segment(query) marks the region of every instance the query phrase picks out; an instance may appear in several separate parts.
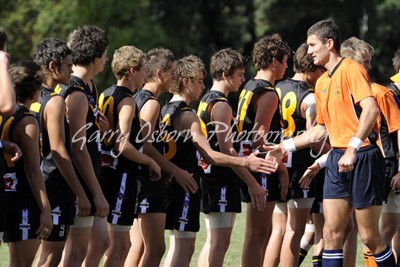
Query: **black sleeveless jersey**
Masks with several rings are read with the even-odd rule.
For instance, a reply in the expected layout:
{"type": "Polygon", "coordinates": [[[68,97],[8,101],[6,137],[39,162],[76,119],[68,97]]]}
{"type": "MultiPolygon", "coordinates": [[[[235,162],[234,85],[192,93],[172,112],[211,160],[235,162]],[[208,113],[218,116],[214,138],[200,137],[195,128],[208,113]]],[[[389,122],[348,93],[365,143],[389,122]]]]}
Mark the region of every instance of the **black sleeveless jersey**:
{"type": "MultiPolygon", "coordinates": [[[[198,174],[202,172],[202,170],[198,164],[197,154],[197,150],[193,144],[189,130],[185,131],[178,131],[173,128],[174,119],[182,112],[193,112],[187,104],[183,101],[173,101],[165,104],[161,111],[162,119],[162,136],[165,141],[166,145],[165,157],[179,167],[189,172],[189,173],[198,174]]],[[[199,175],[194,175],[195,180],[199,175]]]]}
{"type": "MultiPolygon", "coordinates": [[[[203,134],[205,135],[209,142],[212,149],[216,151],[221,151],[219,145],[218,139],[216,135],[216,131],[219,131],[231,129],[233,138],[233,146],[236,151],[238,151],[240,145],[237,138],[234,137],[238,135],[238,130],[236,121],[235,119],[236,115],[231,106],[232,112],[233,116],[230,125],[220,125],[216,122],[211,121],[211,111],[213,106],[218,102],[225,102],[231,105],[227,98],[222,92],[216,91],[208,91],[203,97],[198,107],[197,115],[200,119],[203,134]]],[[[231,168],[214,165],[211,165],[209,171],[205,170],[205,173],[215,174],[215,179],[218,179],[219,176],[229,177],[231,178],[236,175],[231,168]]],[[[208,167],[207,165],[204,167],[208,167]]]]}
{"type": "Polygon", "coordinates": [[[390,158],[397,157],[399,153],[398,149],[397,132],[389,133],[389,128],[386,120],[382,113],[381,114],[380,137],[380,139],[385,159],[386,158],[390,158]]]}
{"type": "MultiPolygon", "coordinates": [[[[92,89],[86,84],[78,77],[71,75],[70,82],[69,86],[61,86],[61,90],[55,90],[55,92],[60,93],[65,99],[70,94],[75,91],[84,93],[87,98],[88,104],[88,110],[86,118],[86,124],[84,130],[86,129],[86,142],[87,149],[89,154],[91,158],[93,168],[98,179],[100,176],[100,161],[101,141],[100,126],[98,120],[98,94],[97,89],[93,80],[91,80],[92,85],[92,89]]],[[[71,133],[71,142],[81,142],[85,141],[85,140],[76,140],[74,135],[75,134],[71,133]]]]}
{"type": "MultiPolygon", "coordinates": [[[[139,115],[142,109],[142,108],[148,100],[152,99],[157,101],[157,99],[152,92],[149,91],[145,89],[141,89],[137,91],[137,92],[134,96],[136,102],[138,113],[139,115]]],[[[160,136],[161,128],[160,130],[161,118],[161,113],[158,119],[158,123],[154,128],[153,142],[153,146],[164,156],[165,144],[160,136]]],[[[141,127],[150,127],[145,125],[141,125],[141,127]]]]}
{"type": "MultiPolygon", "coordinates": [[[[239,98],[238,111],[238,124],[241,135],[245,140],[252,140],[252,134],[251,134],[254,130],[255,116],[255,112],[253,108],[254,102],[253,100],[255,96],[261,92],[270,91],[276,93],[275,89],[272,84],[265,80],[259,79],[252,79],[247,82],[242,91],[239,98]]],[[[267,142],[276,144],[280,143],[282,134],[282,125],[279,104],[277,108],[274,112],[269,131],[267,138],[267,142]]]]}
{"type": "MultiPolygon", "coordinates": [[[[11,161],[11,156],[7,154],[4,154],[5,162],[5,167],[3,176],[5,184],[5,192],[8,205],[10,209],[18,209],[24,207],[37,207],[37,203],[35,199],[25,173],[24,162],[24,155],[16,162],[11,161]]],[[[25,106],[21,105],[17,105],[16,109],[16,113],[10,116],[0,116],[0,124],[1,140],[15,142],[12,137],[15,126],[21,118],[28,116],[33,116],[25,106]]],[[[39,139],[35,141],[39,143],[39,139]]],[[[40,157],[39,153],[36,157],[40,157]]]]}
{"type": "MultiPolygon", "coordinates": [[[[300,134],[306,130],[306,120],[301,115],[301,104],[306,96],[314,91],[304,82],[291,79],[287,79],[276,84],[276,90],[280,99],[281,105],[280,105],[283,122],[284,137],[288,138],[296,136],[300,134]]],[[[302,166],[310,166],[315,160],[311,155],[311,148],[305,148],[292,153],[292,166],[287,167],[302,166]]]]}
{"type": "MultiPolygon", "coordinates": [[[[103,139],[102,159],[107,158],[107,156],[111,157],[111,161],[107,161],[102,160],[102,166],[113,166],[124,172],[131,173],[142,172],[147,173],[147,168],[141,164],[130,160],[121,155],[120,154],[116,160],[115,156],[118,154],[114,149],[114,145],[117,138],[122,138],[118,130],[118,123],[119,117],[118,110],[118,106],[123,99],[127,97],[133,97],[133,93],[128,88],[121,86],[114,85],[104,91],[100,96],[99,105],[100,109],[108,119],[110,127],[110,134],[106,135],[103,139]]],[[[129,136],[129,142],[138,150],[142,152],[143,150],[143,145],[142,138],[139,136],[140,132],[140,123],[137,115],[136,115],[132,122],[132,124],[129,136]]],[[[135,112],[137,113],[137,107],[135,112]]]]}
{"type": "MultiPolygon", "coordinates": [[[[40,129],[42,158],[41,165],[41,169],[45,182],[48,197],[52,206],[57,205],[60,203],[74,201],[75,197],[72,191],[60,172],[57,167],[52,156],[48,132],[43,126],[44,121],[44,112],[47,102],[54,96],[60,96],[49,88],[42,88],[38,102],[33,103],[30,108],[32,112],[38,120],[40,129]]],[[[69,128],[67,122],[66,117],[64,117],[65,145],[69,155],[72,159],[72,150],[70,140],[69,128]]]]}

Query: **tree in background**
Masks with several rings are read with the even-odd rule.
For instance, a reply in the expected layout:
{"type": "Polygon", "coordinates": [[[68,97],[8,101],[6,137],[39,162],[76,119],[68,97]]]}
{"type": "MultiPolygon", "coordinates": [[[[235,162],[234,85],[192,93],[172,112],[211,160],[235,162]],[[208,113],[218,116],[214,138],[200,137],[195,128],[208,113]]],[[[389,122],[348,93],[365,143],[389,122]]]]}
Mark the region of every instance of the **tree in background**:
{"type": "MultiPolygon", "coordinates": [[[[308,27],[319,20],[331,17],[339,24],[344,38],[355,36],[364,39],[375,47],[376,53],[374,59],[377,63],[371,73],[372,79],[384,84],[388,83],[388,77],[393,74],[391,59],[395,50],[400,44],[400,32],[397,27],[400,23],[400,2],[396,0],[342,0],[322,1],[300,0],[220,0],[211,1],[205,0],[194,1],[172,0],[58,0],[32,0],[28,1],[18,0],[0,0],[0,27],[4,28],[9,35],[9,48],[12,61],[31,58],[38,42],[45,37],[57,37],[65,40],[70,31],[83,24],[95,24],[106,30],[110,40],[109,55],[118,47],[127,44],[135,45],[145,51],[156,46],[168,47],[179,57],[194,54],[202,58],[207,65],[212,54],[221,48],[232,47],[251,59],[251,51],[254,41],[264,35],[278,32],[294,48],[304,41],[308,27]]],[[[104,88],[103,84],[110,84],[114,78],[108,66],[105,71],[96,79],[100,90],[104,88]]],[[[255,70],[249,69],[246,76],[250,77],[255,70]]],[[[208,78],[205,85],[210,85],[212,81],[208,78]]],[[[290,70],[287,75],[291,75],[290,70]]]]}

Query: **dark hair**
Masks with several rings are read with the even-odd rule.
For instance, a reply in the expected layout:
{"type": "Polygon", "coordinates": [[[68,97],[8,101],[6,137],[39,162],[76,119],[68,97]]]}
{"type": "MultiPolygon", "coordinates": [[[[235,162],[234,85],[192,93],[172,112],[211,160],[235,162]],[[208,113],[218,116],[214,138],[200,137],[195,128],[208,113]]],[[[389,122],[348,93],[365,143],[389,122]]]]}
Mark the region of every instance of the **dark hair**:
{"type": "Polygon", "coordinates": [[[101,58],[103,54],[106,50],[109,44],[105,31],[96,26],[92,25],[84,25],[71,32],[68,38],[68,45],[72,52],[72,56],[73,64],[86,66],[93,62],[97,58],[101,58]]]}
{"type": "Polygon", "coordinates": [[[162,72],[164,72],[168,71],[171,67],[175,60],[173,52],[169,49],[161,47],[151,49],[147,54],[146,73],[146,82],[153,82],[156,74],[156,72],[159,68],[162,72]]]}
{"type": "Polygon", "coordinates": [[[217,52],[211,57],[210,66],[210,72],[212,79],[217,80],[222,80],[222,76],[224,72],[228,76],[232,75],[236,70],[245,67],[245,61],[243,56],[238,52],[230,48],[226,48],[221,50],[217,52]]]}
{"type": "Polygon", "coordinates": [[[332,19],[326,19],[328,20],[323,20],[318,22],[314,24],[309,28],[307,32],[307,36],[314,35],[315,35],[323,42],[321,43],[326,43],[328,39],[332,39],[334,42],[334,47],[337,52],[340,53],[341,37],[340,29],[339,28],[332,19]]]}
{"type": "Polygon", "coordinates": [[[71,55],[71,51],[65,42],[61,40],[54,38],[45,38],[42,42],[38,44],[33,58],[34,62],[43,68],[48,69],[51,61],[55,62],[57,70],[61,70],[60,69],[62,65],[68,55],[71,55]]]}
{"type": "Polygon", "coordinates": [[[5,45],[8,41],[7,35],[5,31],[2,29],[0,29],[0,50],[4,50],[5,45]]]}
{"type": "Polygon", "coordinates": [[[43,81],[40,70],[40,66],[35,63],[36,62],[30,61],[20,61],[10,65],[10,73],[16,95],[16,100],[19,102],[24,102],[27,100],[31,100],[34,96],[37,91],[41,89],[42,81],[43,81]]]}
{"type": "Polygon", "coordinates": [[[259,70],[267,68],[272,62],[274,58],[282,63],[284,57],[286,54],[289,58],[291,51],[287,43],[282,40],[279,34],[274,34],[269,36],[265,36],[255,43],[253,50],[253,61],[256,69],[259,70]]]}
{"type": "Polygon", "coordinates": [[[320,66],[316,66],[313,62],[313,59],[309,56],[307,52],[308,50],[308,44],[306,43],[302,43],[298,48],[295,53],[293,57],[293,71],[297,73],[311,72],[315,72],[320,66]]]}

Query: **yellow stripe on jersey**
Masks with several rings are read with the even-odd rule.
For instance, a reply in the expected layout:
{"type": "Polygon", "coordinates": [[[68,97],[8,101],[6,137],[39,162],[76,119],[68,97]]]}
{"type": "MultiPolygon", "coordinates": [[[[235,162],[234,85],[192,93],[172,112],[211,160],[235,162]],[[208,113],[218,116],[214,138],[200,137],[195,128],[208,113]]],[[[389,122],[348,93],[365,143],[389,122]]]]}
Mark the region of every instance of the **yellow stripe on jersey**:
{"type": "Polygon", "coordinates": [[[238,127],[240,133],[243,132],[243,126],[245,118],[247,114],[247,111],[254,93],[250,91],[248,91],[244,89],[241,93],[239,99],[239,107],[241,108],[240,112],[239,123],[238,127]]]}

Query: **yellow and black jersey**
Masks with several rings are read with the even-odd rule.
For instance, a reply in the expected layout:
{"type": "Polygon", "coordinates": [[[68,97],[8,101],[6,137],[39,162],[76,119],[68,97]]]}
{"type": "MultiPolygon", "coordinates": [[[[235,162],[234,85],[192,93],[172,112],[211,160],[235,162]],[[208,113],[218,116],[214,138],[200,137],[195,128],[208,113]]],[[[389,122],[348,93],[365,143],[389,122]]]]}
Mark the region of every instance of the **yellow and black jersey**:
{"type": "MultiPolygon", "coordinates": [[[[145,89],[139,89],[134,96],[136,103],[138,113],[139,115],[142,111],[142,107],[146,104],[146,102],[151,99],[157,101],[157,99],[152,92],[149,91],[145,89]]],[[[158,118],[158,123],[155,127],[154,125],[153,145],[162,155],[164,154],[165,146],[165,144],[160,136],[161,131],[160,127],[161,121],[161,113],[158,118]]],[[[141,125],[141,127],[151,127],[149,126],[145,125],[141,125]]]]}
{"type": "MultiPolygon", "coordinates": [[[[238,121],[239,130],[242,136],[247,140],[251,140],[253,135],[249,134],[254,131],[255,118],[254,101],[253,101],[256,95],[262,92],[269,91],[276,93],[275,89],[271,83],[265,80],[259,79],[252,79],[247,82],[242,91],[239,97],[238,112],[238,121]]],[[[269,133],[267,133],[267,142],[276,144],[280,143],[282,134],[282,126],[280,110],[279,105],[278,106],[274,113],[269,129],[269,133]]]]}
{"type": "Polygon", "coordinates": [[[76,139],[75,134],[71,132],[71,142],[79,142],[86,141],[86,146],[92,161],[92,165],[96,174],[96,177],[100,178],[100,160],[101,142],[100,125],[98,119],[99,119],[98,108],[98,94],[96,86],[93,80],[91,79],[92,89],[86,84],[77,76],[71,75],[70,84],[66,86],[62,86],[56,88],[55,92],[59,93],[65,98],[73,92],[82,92],[87,97],[88,105],[88,110],[85,123],[85,128],[81,130],[86,130],[86,140],[76,139]],[[60,88],[61,87],[61,90],[57,90],[60,88]]]}
{"type": "MultiPolygon", "coordinates": [[[[116,139],[124,138],[118,130],[118,123],[119,117],[118,110],[118,106],[123,99],[130,96],[133,100],[133,92],[126,87],[114,85],[107,89],[100,95],[99,104],[100,109],[108,119],[110,130],[107,135],[103,138],[102,159],[102,167],[110,166],[129,173],[141,171],[147,173],[147,168],[140,164],[129,160],[121,155],[117,157],[118,153],[115,151],[114,147],[116,139]]],[[[139,151],[143,151],[143,140],[140,134],[140,124],[137,114],[132,122],[131,128],[128,141],[139,151]]],[[[137,107],[136,109],[136,115],[137,113],[137,107]]]]}
{"type": "MultiPolygon", "coordinates": [[[[197,151],[193,143],[191,135],[189,130],[181,131],[177,131],[173,126],[174,121],[179,114],[183,112],[195,112],[183,101],[173,101],[165,104],[161,110],[162,122],[161,126],[162,130],[161,134],[166,144],[165,157],[179,167],[191,173],[198,174],[202,172],[202,170],[198,164],[198,160],[196,155],[197,151]]],[[[196,174],[194,177],[198,177],[196,174]]]]}
{"type": "MultiPolygon", "coordinates": [[[[202,98],[198,108],[197,114],[200,120],[201,125],[203,133],[207,138],[210,145],[213,150],[217,151],[221,151],[219,145],[218,139],[216,135],[216,131],[226,131],[231,130],[233,139],[233,146],[237,152],[240,145],[238,141],[238,131],[237,124],[235,119],[236,113],[232,108],[230,103],[226,97],[222,92],[218,91],[208,91],[202,98]],[[233,116],[230,125],[221,125],[221,123],[217,122],[211,120],[211,113],[213,106],[218,102],[225,102],[231,107],[233,116]]],[[[215,179],[221,176],[229,177],[236,176],[231,168],[211,165],[206,165],[204,169],[205,173],[209,173],[216,174],[215,179]]]]}
{"type": "MultiPolygon", "coordinates": [[[[44,111],[47,104],[50,99],[55,96],[61,96],[49,88],[42,87],[38,101],[38,102],[33,103],[30,108],[31,111],[38,120],[40,129],[41,151],[42,155],[41,168],[42,173],[45,180],[46,188],[49,199],[52,205],[56,205],[60,203],[73,201],[75,197],[72,191],[60,172],[55,163],[51,152],[50,142],[48,132],[44,126],[44,111]]],[[[72,157],[71,139],[70,136],[66,116],[64,116],[64,124],[65,146],[70,157],[72,157]]]]}
{"type": "MultiPolygon", "coordinates": [[[[294,80],[289,78],[276,84],[276,88],[280,101],[281,105],[280,105],[283,123],[284,137],[289,138],[300,134],[306,130],[306,120],[301,115],[301,105],[306,96],[307,96],[314,91],[303,81],[294,80]]],[[[308,166],[312,165],[315,159],[312,155],[313,155],[310,148],[305,148],[294,152],[288,153],[288,161],[286,165],[289,169],[290,178],[296,178],[298,180],[308,166]],[[292,177],[297,176],[299,177],[292,177]]]]}
{"type": "Polygon", "coordinates": [[[285,138],[289,138],[296,135],[300,133],[306,129],[306,119],[301,116],[301,106],[303,99],[311,93],[313,93],[313,89],[308,86],[304,81],[300,81],[294,80],[289,78],[285,80],[278,82],[275,87],[279,97],[281,105],[280,105],[282,117],[284,136],[285,138]]]}
{"type": "MultiPolygon", "coordinates": [[[[5,184],[5,190],[7,199],[7,203],[10,203],[10,209],[17,208],[30,203],[36,207],[37,205],[26,176],[25,172],[23,155],[18,161],[12,162],[10,154],[4,154],[5,164],[4,172],[3,176],[5,184]]],[[[15,143],[15,141],[12,137],[15,126],[21,119],[27,116],[33,116],[25,106],[21,105],[17,105],[17,112],[10,116],[0,116],[0,125],[1,139],[15,143]]],[[[40,157],[39,153],[37,156],[40,157]]],[[[38,144],[39,140],[37,140],[38,144]]]]}

